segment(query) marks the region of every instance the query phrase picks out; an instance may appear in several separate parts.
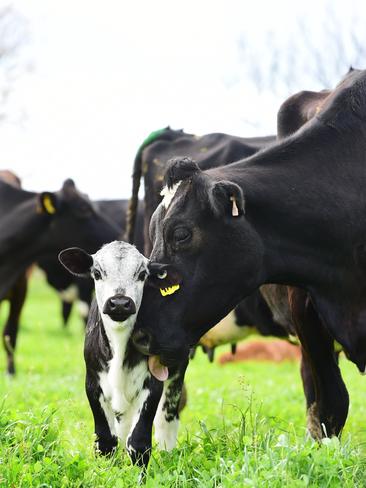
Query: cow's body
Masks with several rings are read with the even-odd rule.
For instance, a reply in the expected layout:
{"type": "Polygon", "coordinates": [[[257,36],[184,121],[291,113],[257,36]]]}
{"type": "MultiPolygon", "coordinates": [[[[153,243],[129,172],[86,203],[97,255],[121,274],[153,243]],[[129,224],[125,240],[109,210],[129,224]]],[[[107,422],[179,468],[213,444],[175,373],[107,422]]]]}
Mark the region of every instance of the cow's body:
{"type": "Polygon", "coordinates": [[[212,326],[243,298],[265,283],[287,284],[302,289],[304,296],[290,297],[291,308],[296,311],[295,329],[314,375],[313,401],[311,407],[316,424],[317,436],[339,434],[346,420],[349,400],[334,353],[334,339],[341,344],[348,358],[356,364],[361,373],[366,369],[366,327],[365,323],[366,261],[366,199],[365,195],[366,173],[366,71],[354,71],[325,99],[320,111],[293,135],[243,161],[202,172],[192,161],[178,160],[172,162],[166,176],[166,198],[155,213],[150,225],[154,244],[151,261],[164,263],[168,274],[172,272],[181,285],[173,300],[166,301],[151,290],[145,293],[136,327],[136,347],[144,339],[150,342],[144,349],[160,355],[162,362],[174,355],[178,358],[212,326]]]}
{"type": "Polygon", "coordinates": [[[90,271],[95,280],[96,296],[87,323],[84,351],[86,367],[86,392],[94,418],[97,450],[104,454],[110,454],[117,445],[118,439],[126,447],[133,462],[145,467],[149,461],[151,446],[152,425],[155,417],[155,435],[160,449],[170,450],[175,446],[178,432],[179,405],[187,361],[170,370],[168,379],[168,370],[139,352],[134,347],[131,340],[131,335],[141,300],[145,280],[148,273],[148,261],[132,246],[126,243],[116,241],[106,245],[102,249],[92,256],[75,249],[65,250],[60,255],[60,259],[64,266],[73,273],[87,275],[90,271]],[[80,262],[86,255],[88,261],[81,267],[80,262]],[[82,258],[74,257],[78,253],[82,258]]]}
{"type": "MultiPolygon", "coordinates": [[[[235,353],[236,347],[236,343],[246,338],[254,333],[258,333],[264,336],[272,336],[285,338],[294,333],[288,303],[283,303],[282,297],[279,296],[280,289],[274,289],[272,285],[264,285],[249,296],[242,300],[233,311],[225,317],[216,325],[202,336],[199,342],[212,362],[214,358],[214,349],[218,346],[229,343],[232,345],[232,352],[235,353]]],[[[287,299],[287,292],[286,287],[282,287],[286,293],[287,299]]]]}

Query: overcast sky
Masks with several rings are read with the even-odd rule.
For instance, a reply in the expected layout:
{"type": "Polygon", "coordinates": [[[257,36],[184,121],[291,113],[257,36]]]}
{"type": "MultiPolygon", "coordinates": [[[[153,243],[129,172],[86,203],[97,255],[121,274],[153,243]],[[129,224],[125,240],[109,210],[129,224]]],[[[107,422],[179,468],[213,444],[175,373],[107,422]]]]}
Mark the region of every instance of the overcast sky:
{"type": "MultiPolygon", "coordinates": [[[[20,0],[13,3],[28,20],[31,38],[25,54],[33,68],[15,86],[11,108],[26,113],[23,123],[11,122],[0,125],[1,167],[12,169],[22,177],[24,188],[36,190],[58,189],[65,178],[73,177],[80,188],[94,198],[116,198],[129,197],[132,162],[138,147],[150,132],[168,125],[194,133],[225,132],[243,136],[266,135],[275,132],[276,113],[282,97],[268,90],[259,93],[252,79],[247,79],[247,71],[239,43],[243,36],[253,55],[267,59],[271,48],[263,42],[266,31],[275,30],[290,47],[296,19],[306,19],[315,27],[309,38],[320,29],[326,10],[321,1],[256,1],[148,0],[144,1],[20,0]]],[[[333,2],[346,22],[350,11],[365,9],[363,1],[333,2]]]]}

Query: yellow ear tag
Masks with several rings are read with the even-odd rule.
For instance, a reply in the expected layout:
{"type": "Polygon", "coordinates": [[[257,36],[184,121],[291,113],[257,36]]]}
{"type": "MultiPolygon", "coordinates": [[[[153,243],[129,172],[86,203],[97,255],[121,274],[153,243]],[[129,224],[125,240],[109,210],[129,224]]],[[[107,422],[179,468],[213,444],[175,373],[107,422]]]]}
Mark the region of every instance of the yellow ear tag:
{"type": "Polygon", "coordinates": [[[162,296],[166,296],[174,294],[176,291],[180,289],[180,285],[178,283],[177,285],[173,285],[169,287],[165,288],[160,288],[160,292],[162,296]]]}
{"type": "Polygon", "coordinates": [[[51,198],[47,195],[46,194],[43,198],[43,204],[45,209],[48,214],[55,214],[56,212],[56,210],[52,202],[51,198]]]}

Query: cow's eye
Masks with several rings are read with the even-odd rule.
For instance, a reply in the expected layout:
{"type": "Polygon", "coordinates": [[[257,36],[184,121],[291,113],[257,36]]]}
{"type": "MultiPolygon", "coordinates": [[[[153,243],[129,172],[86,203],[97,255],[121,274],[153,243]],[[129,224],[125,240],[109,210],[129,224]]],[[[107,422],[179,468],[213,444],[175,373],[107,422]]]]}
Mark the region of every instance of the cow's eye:
{"type": "Polygon", "coordinates": [[[95,281],[96,280],[100,280],[102,277],[101,273],[99,273],[101,272],[95,269],[93,273],[95,281]]]}
{"type": "Polygon", "coordinates": [[[144,270],[140,272],[138,276],[138,280],[143,281],[146,279],[147,275],[147,271],[145,270],[144,270]]]}
{"type": "Polygon", "coordinates": [[[181,227],[179,227],[174,230],[173,235],[174,242],[179,243],[186,241],[191,237],[191,233],[187,228],[181,227]]]}

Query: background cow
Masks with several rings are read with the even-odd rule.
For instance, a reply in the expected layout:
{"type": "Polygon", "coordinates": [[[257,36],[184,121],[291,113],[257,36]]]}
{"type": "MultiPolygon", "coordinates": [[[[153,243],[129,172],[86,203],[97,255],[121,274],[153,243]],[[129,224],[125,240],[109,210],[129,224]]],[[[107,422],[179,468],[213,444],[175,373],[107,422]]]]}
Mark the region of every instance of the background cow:
{"type": "Polygon", "coordinates": [[[22,190],[0,180],[0,220],[2,230],[0,238],[0,301],[12,295],[12,303],[10,316],[4,330],[3,339],[7,355],[7,371],[11,374],[15,373],[14,356],[18,327],[19,313],[25,298],[26,288],[26,282],[19,288],[19,283],[28,267],[42,257],[53,258],[64,248],[73,244],[79,244],[92,252],[100,247],[103,243],[113,240],[118,237],[118,228],[108,219],[95,209],[89,199],[77,189],[72,180],[66,180],[59,192],[52,192],[35,193],[22,190]],[[16,301],[12,291],[16,285],[16,301]]]}
{"type": "Polygon", "coordinates": [[[177,156],[188,156],[195,160],[202,170],[230,163],[249,156],[257,152],[275,141],[277,137],[271,136],[248,138],[243,138],[221,133],[214,133],[201,136],[185,133],[181,130],[174,130],[169,127],[151,133],[141,146],[136,155],[133,168],[133,181],[132,194],[129,205],[127,227],[127,238],[128,242],[134,242],[139,190],[141,178],[143,176],[145,189],[144,204],[144,225],[145,255],[149,255],[152,249],[149,234],[149,225],[151,217],[161,200],[161,193],[164,175],[168,160],[177,156]]]}

